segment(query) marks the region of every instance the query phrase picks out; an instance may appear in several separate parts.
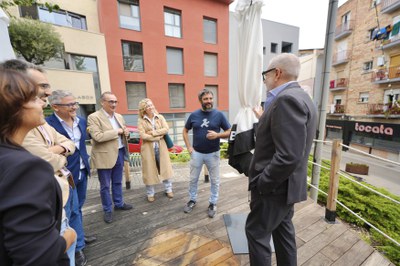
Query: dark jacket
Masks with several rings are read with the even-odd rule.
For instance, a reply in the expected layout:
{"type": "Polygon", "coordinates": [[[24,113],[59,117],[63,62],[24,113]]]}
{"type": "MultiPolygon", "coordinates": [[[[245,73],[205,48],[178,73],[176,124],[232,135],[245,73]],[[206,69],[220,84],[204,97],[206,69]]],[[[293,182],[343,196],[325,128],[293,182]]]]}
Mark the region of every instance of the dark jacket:
{"type": "Polygon", "coordinates": [[[69,265],[68,257],[64,254],[66,243],[60,232],[62,209],[62,199],[61,190],[54,176],[53,168],[45,161],[31,154],[23,148],[5,144],[0,144],[0,250],[0,265],[4,266],[11,265],[69,265]]]}
{"type": "Polygon", "coordinates": [[[307,198],[307,174],[308,158],[313,140],[315,136],[317,115],[315,106],[310,97],[296,82],[291,84],[279,94],[267,108],[259,120],[256,138],[255,150],[249,170],[249,189],[257,189],[260,194],[287,193],[287,204],[299,202],[307,198]]]}
{"type": "MultiPolygon", "coordinates": [[[[72,174],[75,183],[79,183],[78,182],[80,167],[80,158],[82,157],[84,165],[87,170],[88,174],[90,174],[89,156],[87,152],[85,140],[87,139],[87,133],[86,129],[87,127],[87,123],[85,119],[81,117],[78,117],[79,119],[78,127],[81,133],[80,143],[79,144],[79,148],[76,148],[75,152],[71,155],[67,157],[67,162],[68,160],[67,167],[72,174]]],[[[46,118],[47,123],[51,126],[56,129],[56,131],[63,135],[69,139],[71,139],[58,119],[53,113],[52,115],[46,118]]]]}

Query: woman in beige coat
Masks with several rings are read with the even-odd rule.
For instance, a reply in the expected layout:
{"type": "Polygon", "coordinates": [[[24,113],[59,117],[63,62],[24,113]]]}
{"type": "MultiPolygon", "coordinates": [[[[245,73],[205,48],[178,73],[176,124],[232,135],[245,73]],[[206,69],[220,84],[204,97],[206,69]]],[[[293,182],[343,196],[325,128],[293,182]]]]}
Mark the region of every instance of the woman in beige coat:
{"type": "Polygon", "coordinates": [[[163,136],[168,133],[169,128],[164,117],[157,112],[151,100],[146,98],[139,102],[139,115],[138,128],[142,142],[141,148],[142,168],[142,175],[143,181],[146,186],[146,192],[148,201],[152,203],[155,199],[154,194],[155,194],[154,185],[158,184],[162,181],[165,189],[165,193],[168,198],[173,198],[172,183],[170,179],[172,176],[172,167],[166,143],[163,136]]]}

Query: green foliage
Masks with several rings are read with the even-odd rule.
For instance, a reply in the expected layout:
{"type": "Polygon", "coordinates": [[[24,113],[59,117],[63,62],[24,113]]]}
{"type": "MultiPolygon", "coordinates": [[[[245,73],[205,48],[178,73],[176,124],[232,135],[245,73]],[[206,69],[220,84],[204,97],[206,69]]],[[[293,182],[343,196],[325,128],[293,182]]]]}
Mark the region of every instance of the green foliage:
{"type": "Polygon", "coordinates": [[[12,6],[31,6],[35,5],[46,8],[51,12],[54,10],[59,10],[59,6],[57,4],[47,3],[49,2],[42,3],[36,0],[3,0],[1,1],[0,2],[0,8],[1,8],[8,13],[8,14],[11,18],[13,16],[8,12],[8,8],[12,6]]]}
{"type": "Polygon", "coordinates": [[[19,55],[23,56],[26,61],[36,64],[42,64],[46,61],[52,58],[60,58],[63,50],[63,44],[60,36],[50,24],[44,23],[36,20],[28,19],[24,19],[12,19],[9,28],[10,39],[13,48],[19,55]]]}
{"type": "Polygon", "coordinates": [[[171,161],[172,162],[186,162],[190,161],[190,155],[187,151],[186,149],[180,153],[174,154],[176,153],[169,153],[171,161]]]}
{"type": "Polygon", "coordinates": [[[224,159],[228,159],[229,157],[227,151],[229,144],[228,142],[221,142],[220,145],[221,152],[220,153],[220,157],[224,159]]]}
{"type": "Polygon", "coordinates": [[[352,166],[361,167],[368,167],[368,165],[367,164],[363,164],[350,162],[351,163],[346,163],[352,166]]]}
{"type": "MultiPolygon", "coordinates": [[[[393,202],[343,177],[340,176],[338,196],[338,200],[354,212],[361,216],[367,221],[398,242],[400,242],[400,205],[393,202]]],[[[369,231],[371,244],[385,255],[396,265],[400,265],[400,247],[390,240],[384,237],[376,231],[339,205],[337,205],[337,214],[342,220],[364,228],[369,231]]],[[[321,168],[319,187],[322,191],[327,192],[329,185],[329,170],[321,168]]],[[[383,194],[388,196],[393,199],[400,201],[400,197],[392,194],[385,189],[375,187],[364,182],[361,182],[366,186],[378,191],[383,194]]],[[[326,205],[326,196],[319,192],[318,200],[326,205]]],[[[311,175],[312,171],[312,166],[310,163],[308,169],[308,174],[311,175]]],[[[330,164],[329,161],[323,160],[323,165],[330,164]]]]}

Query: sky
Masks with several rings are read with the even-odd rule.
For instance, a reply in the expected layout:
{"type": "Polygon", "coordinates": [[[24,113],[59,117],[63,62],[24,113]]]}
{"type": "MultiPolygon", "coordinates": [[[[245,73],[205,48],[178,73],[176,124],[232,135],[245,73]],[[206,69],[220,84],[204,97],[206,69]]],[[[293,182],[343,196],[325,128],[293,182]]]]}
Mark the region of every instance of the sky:
{"type": "MultiPolygon", "coordinates": [[[[262,9],[262,18],[265,19],[290,25],[299,27],[300,31],[299,42],[299,49],[323,48],[324,46],[326,30],[327,18],[329,4],[329,0],[264,0],[264,6],[262,9]]],[[[235,0],[230,6],[230,11],[234,11],[238,0],[235,0]]],[[[339,6],[347,0],[339,0],[339,6]]]]}

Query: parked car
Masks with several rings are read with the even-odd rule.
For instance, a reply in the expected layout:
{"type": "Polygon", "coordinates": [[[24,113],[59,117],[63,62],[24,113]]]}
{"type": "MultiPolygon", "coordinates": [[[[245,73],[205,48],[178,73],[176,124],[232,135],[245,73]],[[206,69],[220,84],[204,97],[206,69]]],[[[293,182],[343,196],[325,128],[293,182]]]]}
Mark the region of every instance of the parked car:
{"type": "MultiPolygon", "coordinates": [[[[129,151],[131,153],[140,153],[140,151],[142,143],[142,139],[140,137],[139,130],[138,132],[137,126],[133,126],[127,125],[127,127],[130,133],[130,137],[128,141],[129,151]]],[[[182,147],[178,145],[174,145],[172,148],[168,149],[170,153],[171,152],[176,153],[180,153],[183,151],[183,147],[182,147]]]]}

